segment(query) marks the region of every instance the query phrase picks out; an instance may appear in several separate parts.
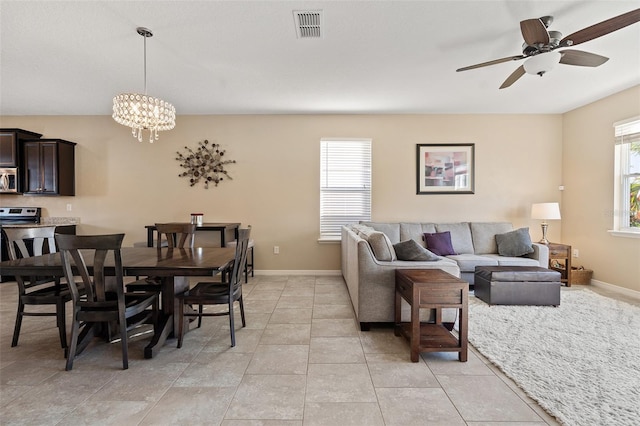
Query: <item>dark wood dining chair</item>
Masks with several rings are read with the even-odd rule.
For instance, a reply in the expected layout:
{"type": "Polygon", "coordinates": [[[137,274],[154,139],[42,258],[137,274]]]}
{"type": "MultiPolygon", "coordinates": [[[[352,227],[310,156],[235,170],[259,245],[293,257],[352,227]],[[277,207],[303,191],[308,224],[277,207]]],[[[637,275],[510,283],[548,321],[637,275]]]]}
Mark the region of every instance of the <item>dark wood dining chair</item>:
{"type": "MultiPolygon", "coordinates": [[[[163,236],[165,236],[167,244],[166,248],[170,249],[177,248],[192,248],[194,244],[196,225],[185,223],[155,223],[158,234],[156,242],[156,248],[159,249],[163,247],[163,236]]],[[[159,277],[138,278],[134,281],[130,282],[125,285],[128,292],[143,291],[153,291],[160,292],[160,287],[161,283],[159,277]]]]}
{"type": "MultiPolygon", "coordinates": [[[[67,283],[62,283],[58,277],[27,277],[15,276],[18,287],[18,305],[11,347],[17,347],[23,316],[55,316],[62,348],[67,349],[65,304],[72,299],[67,283]],[[52,305],[56,308],[55,312],[44,312],[40,311],[32,312],[25,311],[26,305],[52,305]]],[[[9,228],[2,229],[7,238],[9,260],[14,260],[20,258],[24,258],[41,255],[46,252],[46,247],[50,253],[57,251],[54,239],[55,226],[45,226],[43,227],[9,228]]]]}
{"type": "Polygon", "coordinates": [[[66,364],[66,371],[72,370],[74,359],[86,346],[97,329],[97,325],[106,324],[107,328],[114,322],[118,323],[122,349],[123,370],[128,368],[128,343],[127,330],[150,321],[157,327],[159,310],[158,294],[154,292],[125,293],[124,289],[121,250],[124,234],[81,236],[56,234],[56,241],[60,253],[65,276],[68,280],[73,302],[73,314],[71,338],[66,364]],[[83,297],[73,279],[74,275],[79,276],[82,280],[86,293],[83,297]],[[107,282],[106,271],[114,275],[114,281],[107,282]],[[92,266],[90,270],[85,260],[90,258],[92,266]]]}
{"type": "Polygon", "coordinates": [[[182,294],[177,295],[179,309],[178,348],[182,347],[185,330],[184,317],[198,317],[198,328],[203,316],[214,316],[229,315],[231,346],[235,346],[234,309],[234,302],[239,302],[242,326],[246,326],[242,293],[242,277],[247,259],[247,252],[250,232],[250,228],[238,230],[238,237],[234,260],[229,267],[230,273],[222,272],[222,281],[213,281],[199,282],[192,288],[182,294]],[[203,305],[221,305],[226,304],[229,308],[223,312],[203,312],[203,305]],[[185,311],[185,305],[198,305],[198,311],[185,311]]]}
{"type": "MultiPolygon", "coordinates": [[[[250,239],[248,244],[247,259],[244,270],[244,282],[248,284],[249,273],[253,278],[254,274],[254,250],[255,244],[253,239],[250,239]]],[[[234,240],[227,243],[227,247],[235,247],[238,242],[234,240]]]]}

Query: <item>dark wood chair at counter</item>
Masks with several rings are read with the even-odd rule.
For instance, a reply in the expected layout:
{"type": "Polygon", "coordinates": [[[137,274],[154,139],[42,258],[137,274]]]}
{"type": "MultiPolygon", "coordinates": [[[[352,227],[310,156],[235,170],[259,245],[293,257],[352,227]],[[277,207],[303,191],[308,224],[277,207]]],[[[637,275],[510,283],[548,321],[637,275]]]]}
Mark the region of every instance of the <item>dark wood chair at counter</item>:
{"type": "MultiPolygon", "coordinates": [[[[194,244],[196,224],[174,223],[155,223],[158,234],[156,245],[157,250],[163,247],[163,234],[166,238],[166,247],[170,249],[175,248],[192,248],[194,244]]],[[[141,279],[137,278],[136,280],[126,284],[126,290],[130,292],[139,291],[155,291],[160,292],[160,279],[157,277],[147,277],[141,279]]]]}
{"type": "Polygon", "coordinates": [[[215,281],[199,282],[191,289],[177,296],[179,308],[179,325],[178,348],[182,347],[185,328],[184,317],[198,317],[198,328],[203,316],[214,316],[229,315],[231,346],[235,346],[234,309],[234,302],[239,301],[242,326],[246,326],[242,293],[242,278],[247,258],[247,252],[250,232],[250,228],[246,229],[239,229],[234,261],[230,273],[223,273],[221,282],[215,281]],[[221,305],[225,304],[229,307],[225,312],[203,312],[203,305],[221,305]],[[198,312],[185,312],[185,305],[199,305],[198,312]]]}
{"type": "Polygon", "coordinates": [[[75,356],[85,348],[94,333],[89,329],[99,323],[107,323],[118,322],[122,349],[123,370],[128,368],[128,343],[127,330],[150,321],[157,327],[159,315],[159,297],[157,292],[124,293],[123,270],[120,248],[125,234],[81,236],[56,234],[56,240],[60,253],[65,275],[68,281],[73,303],[73,314],[71,338],[66,365],[67,372],[72,369],[75,356]],[[93,251],[93,275],[89,274],[84,258],[87,251],[93,251]],[[76,274],[80,276],[86,292],[86,296],[82,296],[74,280],[74,266],[77,270],[76,274]],[[105,272],[107,268],[114,268],[115,280],[112,285],[107,285],[105,272]],[[112,256],[114,263],[113,267],[106,265],[106,260],[112,256]]]}
{"type": "MultiPolygon", "coordinates": [[[[12,342],[11,347],[17,347],[23,316],[55,316],[62,348],[67,349],[65,304],[72,299],[67,283],[61,283],[60,278],[48,277],[27,277],[15,276],[18,287],[18,306],[12,342]],[[52,305],[56,308],[55,312],[28,312],[24,310],[27,305],[52,305]]],[[[2,228],[7,238],[9,259],[13,260],[23,258],[42,255],[47,247],[49,252],[56,252],[54,237],[56,226],[39,226],[41,227],[2,228]]]]}

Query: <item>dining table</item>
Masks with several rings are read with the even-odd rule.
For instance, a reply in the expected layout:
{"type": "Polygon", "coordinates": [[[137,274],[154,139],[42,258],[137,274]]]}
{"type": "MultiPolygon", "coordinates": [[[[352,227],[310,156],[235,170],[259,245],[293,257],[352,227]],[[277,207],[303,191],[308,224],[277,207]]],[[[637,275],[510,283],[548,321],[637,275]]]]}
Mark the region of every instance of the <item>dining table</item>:
{"type": "MultiPolygon", "coordinates": [[[[170,337],[177,337],[179,318],[174,314],[178,312],[178,300],[175,296],[189,289],[189,276],[211,276],[225,273],[235,258],[235,248],[221,247],[173,248],[123,247],[121,251],[124,276],[151,276],[160,278],[161,300],[159,326],[155,328],[151,341],[144,349],[144,358],[152,358],[170,337]]],[[[3,274],[25,276],[50,276],[63,277],[64,273],[59,252],[37,256],[0,262],[0,269],[3,274]]],[[[91,274],[93,260],[92,252],[83,253],[88,268],[91,274]]],[[[110,264],[107,258],[106,274],[115,275],[112,255],[110,264]]]]}
{"type": "MultiPolygon", "coordinates": [[[[238,236],[238,230],[241,224],[239,223],[210,223],[206,222],[201,224],[196,225],[196,232],[201,231],[209,231],[218,232],[219,234],[220,247],[227,247],[228,232],[232,231],[234,235],[234,239],[237,240],[238,236]]],[[[147,247],[154,247],[155,235],[153,234],[157,233],[157,229],[155,225],[146,225],[145,227],[147,231],[147,247]]],[[[171,222],[174,223],[182,223],[186,224],[188,222],[171,222]]]]}

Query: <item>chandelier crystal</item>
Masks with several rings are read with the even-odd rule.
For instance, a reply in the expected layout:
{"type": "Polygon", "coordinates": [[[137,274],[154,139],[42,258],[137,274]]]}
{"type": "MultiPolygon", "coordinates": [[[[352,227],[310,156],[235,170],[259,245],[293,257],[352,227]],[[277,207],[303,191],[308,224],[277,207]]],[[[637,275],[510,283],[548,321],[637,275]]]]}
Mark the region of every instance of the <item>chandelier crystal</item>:
{"type": "Polygon", "coordinates": [[[143,131],[148,129],[149,133],[149,142],[152,143],[158,139],[158,131],[172,130],[175,126],[175,107],[170,103],[161,99],[146,95],[146,39],[154,34],[148,29],[143,27],[138,27],[137,31],[144,39],[144,94],[132,93],[125,93],[117,95],[113,99],[113,119],[118,123],[126,126],[131,127],[133,136],[141,142],[143,131]]]}

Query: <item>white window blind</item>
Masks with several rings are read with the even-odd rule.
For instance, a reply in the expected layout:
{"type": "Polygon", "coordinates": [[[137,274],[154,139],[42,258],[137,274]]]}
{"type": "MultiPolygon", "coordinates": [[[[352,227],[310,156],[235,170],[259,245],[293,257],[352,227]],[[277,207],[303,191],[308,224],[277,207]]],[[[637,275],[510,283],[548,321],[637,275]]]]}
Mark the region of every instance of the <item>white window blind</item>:
{"type": "Polygon", "coordinates": [[[320,239],[339,239],[342,225],[371,219],[371,140],[343,140],[321,139],[320,188],[320,239]]]}
{"type": "Polygon", "coordinates": [[[640,142],[640,117],[632,119],[623,121],[614,124],[615,136],[615,140],[616,144],[640,142]]]}
{"type": "Polygon", "coordinates": [[[614,217],[614,231],[631,232],[636,233],[640,232],[640,117],[619,122],[614,124],[615,138],[615,168],[614,209],[617,213],[614,217]]]}

